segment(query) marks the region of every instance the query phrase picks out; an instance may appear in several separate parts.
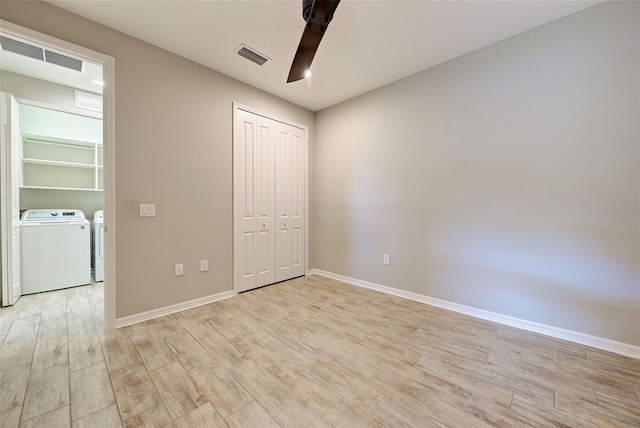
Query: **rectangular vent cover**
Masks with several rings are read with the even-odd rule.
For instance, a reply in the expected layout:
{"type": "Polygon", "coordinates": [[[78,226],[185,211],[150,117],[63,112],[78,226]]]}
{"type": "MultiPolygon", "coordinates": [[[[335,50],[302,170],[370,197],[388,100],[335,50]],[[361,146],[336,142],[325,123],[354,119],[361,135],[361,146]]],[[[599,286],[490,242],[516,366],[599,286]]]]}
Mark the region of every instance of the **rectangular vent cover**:
{"type": "Polygon", "coordinates": [[[0,44],[4,50],[18,54],[36,59],[43,61],[44,60],[43,49],[26,43],[8,38],[4,36],[0,36],[0,44]]]}
{"type": "Polygon", "coordinates": [[[46,62],[54,64],[71,69],[77,71],[82,71],[82,61],[74,58],[70,57],[54,52],[45,49],[46,62]]]}
{"type": "Polygon", "coordinates": [[[237,51],[238,55],[251,61],[261,66],[269,60],[268,58],[251,49],[244,45],[241,45],[237,51]]]}
{"type": "Polygon", "coordinates": [[[59,53],[44,49],[41,47],[33,45],[17,40],[12,39],[4,36],[0,36],[0,45],[2,49],[10,52],[67,68],[76,71],[82,71],[83,61],[59,53]]]}

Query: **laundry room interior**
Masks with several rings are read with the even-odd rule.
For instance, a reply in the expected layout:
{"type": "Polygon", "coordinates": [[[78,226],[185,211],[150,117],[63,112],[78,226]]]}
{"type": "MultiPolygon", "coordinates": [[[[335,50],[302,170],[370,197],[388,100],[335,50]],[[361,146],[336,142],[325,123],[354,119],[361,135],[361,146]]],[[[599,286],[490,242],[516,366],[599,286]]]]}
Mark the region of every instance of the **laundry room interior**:
{"type": "MultiPolygon", "coordinates": [[[[0,36],[0,91],[2,95],[2,109],[10,113],[11,119],[6,113],[7,132],[5,136],[13,148],[2,162],[11,172],[11,188],[4,190],[12,201],[2,205],[3,221],[19,228],[19,251],[12,250],[14,258],[18,255],[19,259],[9,263],[13,278],[2,291],[3,305],[12,304],[19,296],[94,284],[98,284],[101,295],[104,273],[103,178],[104,174],[102,101],[103,69],[101,64],[19,40],[0,36]],[[21,289],[11,290],[15,282],[21,289]]],[[[11,239],[7,239],[5,245],[11,245],[11,239]]]]}

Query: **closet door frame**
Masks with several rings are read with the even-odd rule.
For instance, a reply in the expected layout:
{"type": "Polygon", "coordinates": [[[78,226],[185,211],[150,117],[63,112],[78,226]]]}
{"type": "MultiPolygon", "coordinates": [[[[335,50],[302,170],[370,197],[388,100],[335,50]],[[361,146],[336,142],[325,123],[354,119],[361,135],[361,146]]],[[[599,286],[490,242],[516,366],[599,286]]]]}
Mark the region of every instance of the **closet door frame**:
{"type": "Polygon", "coordinates": [[[240,278],[237,277],[236,260],[235,251],[237,222],[236,201],[237,200],[236,187],[237,178],[240,173],[237,169],[235,156],[236,150],[236,144],[240,143],[238,136],[235,134],[236,130],[235,124],[239,122],[238,112],[243,111],[260,116],[291,126],[298,128],[304,131],[303,154],[304,180],[304,232],[305,236],[304,243],[304,274],[308,276],[308,261],[309,235],[308,230],[309,220],[308,203],[309,199],[308,192],[308,140],[309,138],[308,127],[263,111],[235,102],[233,104],[232,142],[233,146],[232,150],[233,156],[232,168],[233,181],[232,185],[233,201],[232,225],[233,237],[233,289],[234,295],[238,295],[240,278]]]}

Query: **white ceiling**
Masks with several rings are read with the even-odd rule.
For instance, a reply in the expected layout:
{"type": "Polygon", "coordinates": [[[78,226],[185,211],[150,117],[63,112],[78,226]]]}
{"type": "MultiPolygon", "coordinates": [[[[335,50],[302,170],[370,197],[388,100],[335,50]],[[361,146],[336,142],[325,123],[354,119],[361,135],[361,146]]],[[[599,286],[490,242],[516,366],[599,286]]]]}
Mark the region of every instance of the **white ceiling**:
{"type": "Polygon", "coordinates": [[[139,1],[123,0],[48,0],[53,4],[160,47],[314,111],[319,110],[527,30],[597,4],[603,0],[503,1],[468,0],[454,1],[342,0],[316,55],[311,68],[313,75],[307,80],[286,84],[287,75],[304,27],[301,14],[302,0],[221,1],[217,0],[184,1],[150,0],[139,1]],[[238,56],[235,51],[242,42],[271,59],[262,67],[238,56]]]}

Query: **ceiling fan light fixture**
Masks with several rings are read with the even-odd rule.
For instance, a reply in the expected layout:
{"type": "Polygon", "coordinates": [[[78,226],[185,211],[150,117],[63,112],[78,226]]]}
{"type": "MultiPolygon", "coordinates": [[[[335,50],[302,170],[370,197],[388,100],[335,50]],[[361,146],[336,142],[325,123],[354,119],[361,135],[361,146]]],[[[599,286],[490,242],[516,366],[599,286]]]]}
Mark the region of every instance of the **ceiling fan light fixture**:
{"type": "Polygon", "coordinates": [[[287,80],[287,84],[307,78],[307,71],[310,67],[317,50],[330,22],[341,0],[303,0],[303,17],[305,21],[305,25],[303,33],[292,63],[287,80]]]}

